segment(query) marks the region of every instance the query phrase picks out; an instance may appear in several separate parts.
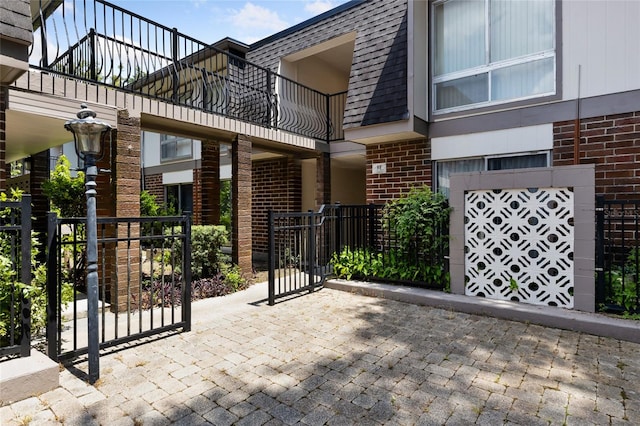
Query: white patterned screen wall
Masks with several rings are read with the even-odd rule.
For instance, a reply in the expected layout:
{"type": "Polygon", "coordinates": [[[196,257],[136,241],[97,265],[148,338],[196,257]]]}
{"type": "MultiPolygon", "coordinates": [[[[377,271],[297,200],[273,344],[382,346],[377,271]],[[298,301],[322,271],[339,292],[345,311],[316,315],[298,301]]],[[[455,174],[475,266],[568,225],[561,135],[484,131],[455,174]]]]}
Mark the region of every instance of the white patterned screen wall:
{"type": "Polygon", "coordinates": [[[518,301],[533,304],[572,308],[574,302],[573,293],[574,261],[573,191],[569,188],[531,188],[533,189],[468,191],[465,196],[465,294],[497,299],[518,301]]]}

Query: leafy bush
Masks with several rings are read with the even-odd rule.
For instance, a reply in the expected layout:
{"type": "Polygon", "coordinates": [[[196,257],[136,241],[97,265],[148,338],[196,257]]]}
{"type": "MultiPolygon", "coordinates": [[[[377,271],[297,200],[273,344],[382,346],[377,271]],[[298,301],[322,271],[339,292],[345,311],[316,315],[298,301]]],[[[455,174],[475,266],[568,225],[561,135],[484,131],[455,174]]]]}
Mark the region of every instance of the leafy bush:
{"type": "Polygon", "coordinates": [[[51,201],[53,210],[63,217],[81,217],[85,216],[86,207],[85,190],[85,174],[79,170],[76,177],[71,177],[70,163],[66,156],[61,155],[58,160],[54,170],[51,174],[49,181],[45,181],[42,185],[43,192],[51,201]]]}
{"type": "Polygon", "coordinates": [[[206,225],[200,225],[191,227],[191,257],[192,275],[193,279],[213,276],[221,271],[224,258],[221,247],[228,242],[226,230],[224,226],[206,225]]]}
{"type": "Polygon", "coordinates": [[[393,201],[385,206],[383,210],[383,228],[393,236],[398,245],[397,249],[411,256],[436,254],[447,250],[449,236],[441,232],[448,223],[450,212],[446,198],[440,193],[434,193],[426,186],[419,188],[412,188],[406,196],[393,201]]]}

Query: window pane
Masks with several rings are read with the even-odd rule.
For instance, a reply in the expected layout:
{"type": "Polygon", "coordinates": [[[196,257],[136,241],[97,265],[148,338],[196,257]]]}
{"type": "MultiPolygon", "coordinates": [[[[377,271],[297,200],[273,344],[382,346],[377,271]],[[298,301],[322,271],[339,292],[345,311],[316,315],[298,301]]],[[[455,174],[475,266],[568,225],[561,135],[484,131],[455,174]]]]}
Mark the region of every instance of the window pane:
{"type": "Polygon", "coordinates": [[[554,10],[555,6],[553,0],[490,0],[490,38],[491,62],[505,60],[552,49],[554,45],[554,10]]]}
{"type": "Polygon", "coordinates": [[[532,155],[528,155],[508,157],[494,158],[488,159],[488,165],[487,163],[488,170],[499,170],[516,169],[540,167],[548,167],[546,154],[534,154],[532,155]]]}
{"type": "Polygon", "coordinates": [[[480,158],[478,159],[462,160],[438,162],[436,167],[437,173],[436,179],[437,185],[437,190],[442,193],[448,198],[449,197],[450,183],[449,176],[454,173],[458,173],[480,171],[484,170],[484,160],[480,158]]]}
{"type": "Polygon", "coordinates": [[[501,100],[512,99],[553,92],[555,87],[555,79],[554,64],[555,58],[551,57],[531,62],[498,69],[492,72],[492,78],[491,82],[492,86],[492,100],[501,100]]]}
{"type": "Polygon", "coordinates": [[[482,102],[488,101],[488,75],[485,73],[477,75],[435,84],[436,108],[438,110],[482,102]]]}
{"type": "Polygon", "coordinates": [[[485,45],[485,2],[475,0],[453,0],[437,5],[434,10],[435,14],[435,76],[486,64],[485,45]]]}

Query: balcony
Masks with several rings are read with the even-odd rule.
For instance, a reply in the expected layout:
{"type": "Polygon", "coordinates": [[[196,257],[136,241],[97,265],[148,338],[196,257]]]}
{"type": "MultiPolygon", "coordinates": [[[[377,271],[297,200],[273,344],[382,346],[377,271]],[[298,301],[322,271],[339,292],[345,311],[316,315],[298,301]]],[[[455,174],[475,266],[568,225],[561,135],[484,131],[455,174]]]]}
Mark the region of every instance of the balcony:
{"type": "Polygon", "coordinates": [[[214,45],[207,45],[181,33],[102,0],[71,0],[67,2],[39,0],[39,9],[34,16],[34,44],[30,53],[30,67],[41,71],[82,80],[191,108],[326,142],[344,140],[342,124],[347,93],[325,94],[245,60],[239,49],[224,49],[214,45]]]}

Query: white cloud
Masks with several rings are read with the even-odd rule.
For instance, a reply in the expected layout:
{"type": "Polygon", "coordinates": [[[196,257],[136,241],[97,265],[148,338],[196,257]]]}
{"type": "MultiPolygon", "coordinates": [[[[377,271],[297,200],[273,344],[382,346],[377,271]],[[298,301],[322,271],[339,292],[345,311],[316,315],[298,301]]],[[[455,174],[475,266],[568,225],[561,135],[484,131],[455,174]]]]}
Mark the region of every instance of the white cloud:
{"type": "Polygon", "coordinates": [[[283,20],[279,17],[278,13],[274,11],[261,6],[256,5],[248,1],[241,10],[232,11],[230,16],[231,22],[234,26],[244,29],[250,29],[254,32],[262,32],[266,31],[275,32],[281,31],[289,26],[288,23],[283,20]]]}
{"type": "Polygon", "coordinates": [[[315,0],[306,3],[304,9],[308,12],[315,16],[320,14],[335,7],[336,5],[335,1],[325,0],[315,0]]]}

